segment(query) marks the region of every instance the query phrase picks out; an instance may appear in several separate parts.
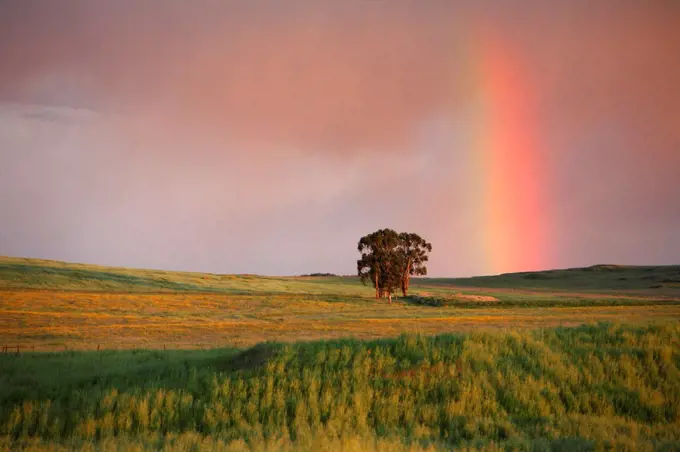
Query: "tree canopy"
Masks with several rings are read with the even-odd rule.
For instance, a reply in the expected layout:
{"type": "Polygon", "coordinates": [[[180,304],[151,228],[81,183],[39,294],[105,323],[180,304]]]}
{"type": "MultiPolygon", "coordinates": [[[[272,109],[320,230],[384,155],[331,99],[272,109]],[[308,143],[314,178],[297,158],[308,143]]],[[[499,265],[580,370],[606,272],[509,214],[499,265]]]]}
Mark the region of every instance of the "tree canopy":
{"type": "Polygon", "coordinates": [[[410,281],[410,277],[414,275],[423,276],[427,274],[427,268],[425,264],[428,260],[428,254],[432,249],[432,245],[417,234],[413,233],[399,233],[399,245],[397,251],[401,256],[403,274],[401,280],[401,287],[403,296],[407,296],[410,281]]]}
{"type": "Polygon", "coordinates": [[[428,260],[428,254],[432,249],[432,245],[415,233],[398,233],[391,229],[381,229],[365,236],[359,240],[358,247],[361,257],[357,262],[357,268],[358,274],[364,284],[370,282],[376,290],[376,298],[382,298],[386,296],[391,300],[392,294],[401,289],[403,296],[407,296],[411,275],[427,275],[427,269],[425,264],[428,260]]]}

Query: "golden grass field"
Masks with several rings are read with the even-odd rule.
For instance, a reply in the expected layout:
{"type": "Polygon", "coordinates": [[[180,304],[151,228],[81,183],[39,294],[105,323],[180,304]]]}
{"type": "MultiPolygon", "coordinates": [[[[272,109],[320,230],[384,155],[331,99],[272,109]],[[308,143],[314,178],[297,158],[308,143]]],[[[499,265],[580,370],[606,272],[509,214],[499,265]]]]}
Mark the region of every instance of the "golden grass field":
{"type": "Polygon", "coordinates": [[[323,339],[351,336],[362,339],[395,336],[408,331],[429,334],[478,329],[529,328],[574,325],[598,321],[636,323],[673,318],[680,319],[680,305],[630,306],[594,306],[527,308],[496,308],[484,305],[477,308],[435,308],[396,302],[391,305],[370,298],[342,301],[311,300],[298,296],[265,296],[206,294],[134,294],[28,291],[7,291],[2,293],[2,305],[0,309],[0,343],[4,346],[34,347],[38,349],[149,348],[196,348],[252,345],[264,341],[285,341],[323,339]]]}
{"type": "Polygon", "coordinates": [[[281,278],[121,269],[27,259],[1,258],[0,263],[0,347],[42,350],[84,349],[245,347],[264,341],[291,341],[351,337],[364,339],[396,336],[403,333],[431,334],[460,331],[571,326],[592,322],[645,323],[680,319],[680,290],[670,283],[660,291],[649,288],[650,275],[670,271],[658,277],[672,282],[674,267],[661,267],[655,272],[645,272],[637,268],[624,268],[625,277],[597,271],[570,285],[561,277],[555,287],[546,286],[544,277],[535,288],[530,280],[516,282],[506,276],[486,280],[492,286],[504,278],[506,287],[479,287],[478,280],[422,280],[414,282],[412,293],[427,298],[438,297],[451,301],[441,306],[430,306],[399,299],[392,304],[372,298],[373,290],[348,277],[299,277],[281,278]],[[642,274],[638,287],[631,283],[633,274],[642,274]],[[620,281],[625,281],[625,288],[610,287],[620,281]],[[605,290],[596,291],[598,280],[605,290]]]}

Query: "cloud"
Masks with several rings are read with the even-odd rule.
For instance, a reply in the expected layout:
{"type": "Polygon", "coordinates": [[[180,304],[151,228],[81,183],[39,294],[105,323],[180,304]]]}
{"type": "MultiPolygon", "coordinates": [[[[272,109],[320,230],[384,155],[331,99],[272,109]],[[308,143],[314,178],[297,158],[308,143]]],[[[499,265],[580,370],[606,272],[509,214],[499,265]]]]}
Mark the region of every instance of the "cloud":
{"type": "Polygon", "coordinates": [[[247,263],[252,262],[271,273],[285,273],[285,269],[266,263],[274,249],[285,249],[294,269],[296,259],[308,259],[304,250],[288,248],[285,243],[317,240],[316,249],[329,245],[323,228],[351,230],[356,222],[354,211],[363,203],[381,203],[381,207],[364,216],[364,220],[392,205],[382,198],[382,186],[410,175],[414,171],[406,157],[397,157],[385,162],[376,154],[355,155],[339,166],[332,160],[301,152],[272,153],[266,156],[210,148],[218,145],[211,137],[179,132],[164,135],[145,123],[146,117],[131,117],[63,107],[0,103],[0,140],[4,151],[0,155],[0,206],[4,218],[0,254],[46,256],[123,265],[130,260],[142,266],[185,268],[214,269],[224,267],[248,273],[247,263]],[[264,243],[270,245],[256,258],[250,255],[264,243]],[[282,244],[276,244],[272,237],[282,238],[282,244]],[[201,150],[196,155],[188,149],[201,150]]]}
{"type": "Polygon", "coordinates": [[[576,2],[533,5],[474,5],[446,1],[416,2],[329,1],[257,2],[103,2],[66,1],[51,5],[29,1],[4,3],[0,23],[0,207],[4,221],[0,236],[0,254],[31,255],[116,264],[194,269],[280,273],[351,270],[356,236],[384,226],[420,231],[436,245],[431,267],[435,274],[468,274],[488,271],[478,245],[485,240],[477,190],[489,175],[478,164],[478,144],[470,140],[471,130],[494,130],[474,108],[488,88],[481,61],[494,57],[483,44],[489,41],[502,42],[506,55],[520,70],[526,104],[545,172],[546,214],[555,225],[553,266],[598,263],[608,256],[623,261],[672,261],[680,249],[671,232],[680,227],[675,170],[680,164],[680,61],[679,8],[672,2],[576,2]],[[646,230],[666,239],[663,247],[639,238],[646,230]],[[612,253],[614,237],[623,249],[612,253]]]}

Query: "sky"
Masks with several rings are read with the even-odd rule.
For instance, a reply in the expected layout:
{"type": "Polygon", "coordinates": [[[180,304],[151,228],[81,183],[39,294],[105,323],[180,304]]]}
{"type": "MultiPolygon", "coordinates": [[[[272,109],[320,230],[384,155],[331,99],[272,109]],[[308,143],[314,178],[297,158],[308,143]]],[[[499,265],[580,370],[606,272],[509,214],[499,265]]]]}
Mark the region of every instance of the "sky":
{"type": "Polygon", "coordinates": [[[355,273],[359,237],[382,227],[418,233],[433,244],[428,271],[431,276],[463,276],[605,264],[680,264],[680,1],[458,2],[453,0],[129,1],[74,1],[0,0],[0,255],[43,258],[108,265],[226,273],[292,275],[315,272],[355,273]]]}

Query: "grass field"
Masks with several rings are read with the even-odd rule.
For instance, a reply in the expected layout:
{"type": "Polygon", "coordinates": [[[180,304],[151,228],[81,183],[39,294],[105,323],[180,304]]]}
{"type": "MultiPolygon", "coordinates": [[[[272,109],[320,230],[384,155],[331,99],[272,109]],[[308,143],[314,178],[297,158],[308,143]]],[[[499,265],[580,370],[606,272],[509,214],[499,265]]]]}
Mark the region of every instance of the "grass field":
{"type": "Polygon", "coordinates": [[[411,296],[391,304],[373,299],[373,290],[351,277],[271,277],[170,272],[102,267],[30,259],[0,258],[0,399],[0,449],[200,449],[413,450],[450,447],[584,450],[613,447],[632,450],[680,448],[680,266],[652,267],[597,266],[588,268],[458,279],[423,278],[413,282],[411,296]]]}
{"type": "Polygon", "coordinates": [[[250,346],[266,340],[293,341],[349,337],[372,339],[408,333],[432,334],[483,329],[509,329],[566,326],[602,321],[642,324],[680,318],[680,288],[673,281],[680,276],[680,267],[617,267],[609,266],[541,273],[573,276],[527,279],[527,274],[504,275],[496,277],[457,279],[420,279],[413,282],[412,297],[391,304],[373,299],[373,291],[351,277],[297,277],[281,278],[246,275],[224,275],[113,268],[28,259],[0,258],[0,346],[41,350],[124,348],[201,348],[250,346]],[[650,288],[650,281],[664,285],[660,288],[650,288]],[[480,288],[480,281],[488,285],[480,288]]]}
{"type": "Polygon", "coordinates": [[[240,450],[247,447],[259,450],[435,450],[454,446],[485,449],[512,448],[518,450],[590,450],[615,448],[619,450],[677,450],[680,444],[680,326],[668,325],[644,327],[589,326],[516,333],[478,333],[429,337],[411,335],[375,341],[345,340],[294,344],[265,343],[246,350],[216,349],[201,351],[120,351],[1,355],[0,398],[0,447],[44,449],[61,446],[65,448],[198,450],[203,449],[240,450]]]}

